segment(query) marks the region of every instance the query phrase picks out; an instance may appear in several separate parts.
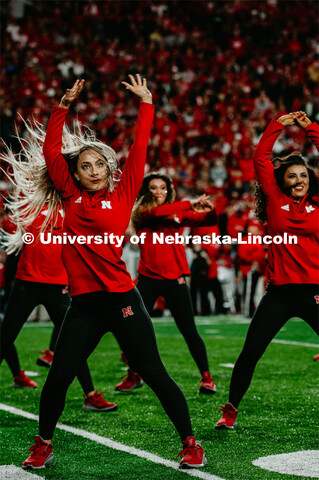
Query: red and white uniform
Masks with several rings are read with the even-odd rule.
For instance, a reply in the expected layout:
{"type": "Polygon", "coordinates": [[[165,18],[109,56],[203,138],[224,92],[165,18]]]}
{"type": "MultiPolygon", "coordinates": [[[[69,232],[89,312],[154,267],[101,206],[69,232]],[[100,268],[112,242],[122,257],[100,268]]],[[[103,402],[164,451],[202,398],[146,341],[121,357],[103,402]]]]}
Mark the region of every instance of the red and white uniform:
{"type": "MultiPolygon", "coordinates": [[[[268,231],[271,236],[281,235],[285,232],[289,235],[296,235],[298,239],[298,244],[269,244],[268,255],[269,264],[268,269],[269,279],[273,285],[292,284],[319,284],[318,254],[319,250],[319,222],[318,207],[310,203],[307,194],[299,204],[293,203],[293,198],[286,195],[280,190],[274,175],[274,168],[271,162],[270,157],[274,143],[284,128],[282,124],[276,121],[272,120],[263,135],[254,154],[253,159],[257,178],[266,197],[266,208],[268,220],[268,231]]],[[[319,127],[315,122],[304,129],[319,150],[319,127]]]]}
{"type": "Polygon", "coordinates": [[[158,234],[163,232],[164,238],[177,234],[181,234],[183,227],[187,226],[212,225],[216,223],[216,214],[214,210],[212,213],[198,213],[192,210],[190,201],[182,201],[169,204],[165,204],[145,211],[141,213],[142,221],[143,225],[138,232],[138,235],[145,231],[146,237],[144,244],[140,243],[140,249],[141,253],[138,271],[139,274],[156,279],[165,280],[163,279],[173,280],[185,275],[190,274],[184,246],[176,243],[169,244],[165,243],[153,243],[153,232],[158,234]]]}
{"type": "MultiPolygon", "coordinates": [[[[30,227],[28,227],[28,232],[34,235],[35,241],[30,244],[25,244],[18,263],[16,278],[20,280],[41,283],[61,285],[68,286],[68,277],[61,258],[61,244],[47,244],[41,243],[39,237],[40,229],[45,219],[47,212],[47,207],[44,207],[30,227]]],[[[58,218],[57,223],[52,231],[52,235],[57,236],[61,236],[63,232],[62,223],[63,225],[62,206],[58,218]]],[[[51,228],[49,225],[46,232],[51,232],[51,228]]]]}
{"type": "MultiPolygon", "coordinates": [[[[92,235],[114,234],[120,236],[124,235],[130,219],[131,210],[142,183],[147,150],[154,113],[154,106],[147,103],[141,102],[138,115],[135,139],[126,162],[121,179],[117,187],[113,192],[109,192],[107,187],[95,193],[91,193],[77,184],[70,173],[67,163],[61,152],[62,142],[62,132],[67,110],[63,108],[54,107],[50,119],[44,144],[43,150],[49,173],[56,188],[62,195],[65,210],[64,231],[71,236],[85,236],[87,240],[92,235]]],[[[71,296],[98,291],[119,292],[126,292],[135,287],[121,257],[122,248],[115,245],[103,243],[88,242],[84,244],[75,243],[62,245],[62,258],[68,274],[71,296]]]]}

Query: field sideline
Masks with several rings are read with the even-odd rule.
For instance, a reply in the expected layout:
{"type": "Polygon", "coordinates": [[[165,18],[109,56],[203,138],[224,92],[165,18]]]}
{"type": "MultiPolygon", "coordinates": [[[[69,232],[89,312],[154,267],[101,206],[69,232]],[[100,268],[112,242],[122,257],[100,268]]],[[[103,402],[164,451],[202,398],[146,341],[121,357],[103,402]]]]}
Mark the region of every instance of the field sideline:
{"type": "MultiPolygon", "coordinates": [[[[318,364],[311,360],[319,348],[316,336],[308,326],[297,319],[292,319],[277,336],[258,365],[252,384],[241,405],[238,430],[232,432],[216,431],[213,427],[220,416],[218,409],[226,401],[232,367],[242,346],[249,322],[241,316],[213,317],[197,317],[198,328],[206,343],[210,365],[219,392],[213,396],[198,395],[198,389],[200,376],[183,340],[171,319],[167,318],[154,320],[160,352],[167,369],[183,390],[188,401],[196,438],[201,441],[208,459],[208,465],[199,471],[184,472],[175,470],[177,463],[176,456],[180,448],[178,436],[151,390],[145,386],[128,394],[115,393],[114,386],[124,372],[117,344],[111,334],[107,334],[89,360],[95,387],[98,391],[107,390],[106,400],[118,402],[118,411],[106,413],[87,413],[82,410],[83,396],[76,379],[69,391],[65,410],[59,422],[67,426],[66,430],[57,429],[54,438],[55,463],[48,469],[37,471],[36,475],[42,478],[58,480],[132,479],[141,480],[195,478],[211,480],[283,480],[315,478],[312,470],[295,475],[278,473],[253,465],[253,461],[264,456],[317,449],[318,415],[317,398],[318,376],[318,364]]],[[[20,356],[22,368],[39,374],[35,379],[39,385],[38,389],[26,391],[12,388],[12,378],[5,362],[0,371],[2,391],[0,400],[6,410],[1,409],[1,465],[21,465],[37,431],[35,419],[38,414],[39,396],[47,374],[47,369],[36,366],[37,351],[47,347],[52,328],[47,324],[30,324],[25,325],[16,343],[20,356]],[[17,415],[10,407],[29,412],[31,417],[17,415]]],[[[6,477],[0,467],[0,479],[6,477]]]]}

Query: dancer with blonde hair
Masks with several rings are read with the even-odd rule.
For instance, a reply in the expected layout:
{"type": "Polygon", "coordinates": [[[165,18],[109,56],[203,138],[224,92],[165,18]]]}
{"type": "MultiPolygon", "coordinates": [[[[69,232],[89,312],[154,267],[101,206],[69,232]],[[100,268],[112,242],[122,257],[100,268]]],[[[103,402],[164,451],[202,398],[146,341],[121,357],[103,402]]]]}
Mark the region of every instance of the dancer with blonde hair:
{"type": "Polygon", "coordinates": [[[62,256],[68,275],[72,301],[62,326],[49,375],[42,391],[40,406],[39,435],[35,437],[35,443],[31,448],[31,454],[23,464],[23,468],[41,469],[54,461],[51,440],[57,422],[63,410],[67,391],[79,367],[91,354],[105,333],[109,331],[115,335],[131,366],[154,391],[183,441],[181,468],[202,467],[206,462],[203,450],[193,436],[187,403],[181,390],[167,373],[159,355],[152,323],[139,294],[121,258],[122,248],[110,242],[95,243],[96,236],[114,235],[122,239],[129,222],[132,208],[143,179],[146,155],[154,112],[151,94],[147,87],[146,79],[129,75],[130,83],[121,83],[141,100],[134,142],[127,159],[119,185],[114,189],[113,174],[117,168],[116,153],[94,138],[84,143],[79,142],[71,153],[63,152],[63,127],[69,106],[79,96],[85,80],[75,82],[72,89],[68,89],[62,99],[59,107],[53,108],[46,134],[43,151],[49,174],[55,188],[61,197],[65,211],[64,228],[68,235],[81,240],[62,245],[62,256]]]}

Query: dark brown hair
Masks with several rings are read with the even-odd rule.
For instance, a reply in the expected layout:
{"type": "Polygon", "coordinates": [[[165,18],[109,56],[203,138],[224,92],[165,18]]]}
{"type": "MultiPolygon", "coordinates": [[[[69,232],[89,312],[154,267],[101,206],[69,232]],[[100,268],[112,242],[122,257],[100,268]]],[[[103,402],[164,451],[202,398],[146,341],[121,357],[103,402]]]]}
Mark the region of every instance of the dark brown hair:
{"type": "MultiPolygon", "coordinates": [[[[291,190],[284,185],[284,176],[287,169],[294,165],[302,165],[307,169],[309,177],[309,182],[308,199],[310,203],[319,206],[319,203],[317,198],[319,189],[318,186],[318,178],[312,169],[308,167],[305,160],[299,152],[294,152],[285,157],[275,157],[272,161],[274,168],[274,174],[279,187],[286,196],[291,196],[291,190]]],[[[267,221],[266,204],[265,196],[260,185],[257,181],[255,187],[255,218],[263,224],[267,221]]]]}
{"type": "Polygon", "coordinates": [[[176,193],[171,179],[167,176],[163,174],[156,172],[152,172],[144,177],[143,181],[142,186],[137,197],[136,206],[133,211],[132,218],[132,222],[135,229],[137,231],[141,228],[142,224],[141,217],[140,213],[145,210],[149,209],[155,206],[152,194],[149,189],[149,185],[152,180],[157,179],[163,180],[165,182],[167,189],[167,195],[165,203],[173,203],[175,199],[176,193]]]}

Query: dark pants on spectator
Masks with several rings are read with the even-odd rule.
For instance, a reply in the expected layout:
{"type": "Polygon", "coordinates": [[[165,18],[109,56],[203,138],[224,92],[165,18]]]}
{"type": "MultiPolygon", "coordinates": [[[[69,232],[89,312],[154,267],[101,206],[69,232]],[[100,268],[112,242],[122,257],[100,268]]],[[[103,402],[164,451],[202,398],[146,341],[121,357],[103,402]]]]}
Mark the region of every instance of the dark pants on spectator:
{"type": "Polygon", "coordinates": [[[207,278],[207,276],[192,276],[191,280],[190,291],[194,310],[196,310],[197,298],[197,292],[200,291],[200,305],[201,315],[207,316],[211,314],[211,306],[208,298],[208,294],[211,290],[215,298],[215,314],[225,313],[225,309],[223,306],[224,301],[222,288],[220,282],[217,277],[215,278],[207,278]]]}
{"type": "MultiPolygon", "coordinates": [[[[41,304],[45,307],[55,327],[55,331],[59,332],[64,318],[70,303],[70,298],[68,293],[63,293],[64,286],[60,285],[48,284],[24,281],[16,279],[8,301],[5,316],[1,325],[1,352],[0,363],[5,358],[14,377],[20,374],[20,366],[17,353],[14,342],[27,319],[35,307],[41,304]]],[[[78,374],[78,379],[83,389],[84,393],[88,393],[94,390],[90,372],[86,362],[82,367],[78,374]]],[[[50,347],[54,347],[54,342],[51,341],[50,347]]]]}
{"type": "Polygon", "coordinates": [[[78,372],[79,368],[94,350],[105,333],[112,332],[116,338],[125,354],[132,369],[137,372],[157,395],[165,411],[176,428],[182,439],[192,436],[192,432],[188,408],[184,395],[178,386],[168,374],[161,360],[159,355],[152,323],[137,288],[125,293],[112,293],[103,291],[80,295],[73,297],[58,338],[52,365],[42,392],[40,404],[40,435],[45,439],[51,439],[57,422],[64,408],[66,394],[69,386],[78,372]]]}
{"type": "MultiPolygon", "coordinates": [[[[214,313],[217,314],[225,313],[227,311],[226,310],[223,305],[224,303],[223,291],[222,290],[221,284],[217,277],[213,278],[211,278],[207,279],[207,286],[208,292],[211,290],[215,298],[215,309],[214,313]]],[[[208,314],[212,313],[210,312],[210,310],[208,314]]]]}
{"type": "Polygon", "coordinates": [[[205,345],[196,328],[191,298],[187,284],[184,277],[174,280],[160,280],[140,275],[137,286],[141,294],[147,310],[151,312],[157,298],[160,296],[164,297],[175,321],[186,342],[191,353],[199,369],[201,374],[209,370],[206,349],[205,345]]]}
{"type": "Polygon", "coordinates": [[[258,270],[252,270],[248,274],[244,279],[244,287],[243,298],[244,306],[243,310],[244,314],[251,318],[256,310],[256,306],[254,301],[254,297],[258,281],[261,275],[258,270]],[[247,285],[249,285],[249,290],[247,293],[247,285]],[[248,275],[251,277],[248,282],[248,275]],[[247,309],[246,307],[247,304],[247,309]]]}
{"type": "Polygon", "coordinates": [[[199,291],[200,297],[200,314],[205,316],[210,314],[210,306],[208,298],[208,293],[207,276],[205,275],[199,276],[201,275],[196,275],[192,274],[191,279],[190,287],[190,291],[193,307],[193,309],[196,313],[197,309],[197,294],[199,291]]]}
{"type": "Polygon", "coordinates": [[[319,305],[315,298],[318,294],[318,286],[313,284],[304,285],[290,284],[279,286],[269,285],[264,296],[259,304],[250,324],[247,334],[244,346],[236,362],[232,375],[229,397],[229,401],[237,408],[239,405],[250,384],[256,364],[261,357],[272,340],[289,319],[293,317],[298,317],[306,321],[311,328],[318,334],[319,332],[319,324],[318,315],[319,305]]]}

